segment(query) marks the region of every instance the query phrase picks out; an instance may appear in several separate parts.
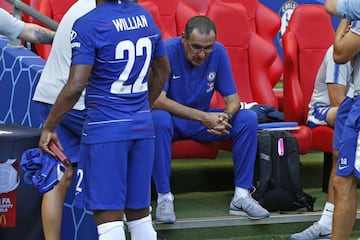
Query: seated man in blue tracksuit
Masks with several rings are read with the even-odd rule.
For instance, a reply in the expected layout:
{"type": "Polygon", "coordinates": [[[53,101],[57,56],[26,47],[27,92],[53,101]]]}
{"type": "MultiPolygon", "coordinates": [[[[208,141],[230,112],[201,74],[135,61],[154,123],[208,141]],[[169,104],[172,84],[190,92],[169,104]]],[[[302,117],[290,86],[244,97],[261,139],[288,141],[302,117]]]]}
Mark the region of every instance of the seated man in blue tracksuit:
{"type": "Polygon", "coordinates": [[[239,110],[240,102],[235,85],[227,52],[223,45],[216,41],[216,26],[210,19],[204,16],[195,16],[188,21],[181,37],[176,37],[165,42],[171,70],[168,80],[163,91],[153,106],[153,117],[155,125],[156,136],[155,155],[153,177],[158,195],[156,213],[156,221],[160,223],[175,223],[176,219],[173,202],[174,198],[170,188],[171,160],[171,144],[173,140],[184,138],[208,142],[233,139],[233,152],[235,193],[230,205],[230,214],[247,216],[252,219],[268,218],[270,214],[251,197],[250,191],[253,187],[253,177],[257,146],[257,114],[250,110],[239,110]],[[225,109],[210,109],[210,101],[216,89],[222,95],[226,105],[225,109]]]}

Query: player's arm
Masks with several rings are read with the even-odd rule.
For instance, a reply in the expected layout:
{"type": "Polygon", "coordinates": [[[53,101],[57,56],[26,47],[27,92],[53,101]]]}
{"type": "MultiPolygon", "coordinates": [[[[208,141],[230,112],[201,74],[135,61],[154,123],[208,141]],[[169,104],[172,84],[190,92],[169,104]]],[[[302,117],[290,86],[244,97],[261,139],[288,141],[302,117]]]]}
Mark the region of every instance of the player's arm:
{"type": "Polygon", "coordinates": [[[327,86],[330,103],[331,108],[329,110],[326,116],[326,120],[330,126],[334,126],[335,125],[335,121],[338,108],[340,104],[345,97],[346,92],[346,88],[344,85],[340,84],[332,83],[328,83],[327,86]]]}
{"type": "Polygon", "coordinates": [[[39,25],[31,23],[25,23],[24,27],[20,34],[19,34],[18,38],[29,42],[47,44],[51,44],[53,41],[55,34],[55,32],[51,30],[45,28],[39,25]]]}
{"type": "Polygon", "coordinates": [[[325,3],[325,10],[331,15],[345,18],[353,20],[360,20],[360,1],[356,0],[326,0],[325,3]]]}
{"type": "Polygon", "coordinates": [[[163,89],[165,82],[168,77],[170,70],[169,64],[167,56],[162,56],[164,57],[155,58],[152,60],[151,69],[148,81],[149,97],[150,106],[154,106],[153,105],[155,101],[158,97],[163,89]]]}
{"type": "Polygon", "coordinates": [[[334,43],[334,61],[339,64],[343,64],[348,62],[349,61],[359,52],[360,46],[360,35],[356,34],[350,30],[349,32],[349,27],[351,23],[349,20],[343,19],[342,19],[339,24],[335,34],[334,43]]]}
{"type": "Polygon", "coordinates": [[[51,140],[63,150],[55,132],[56,127],[69,110],[71,110],[80,97],[90,75],[92,69],[92,65],[73,65],[70,69],[69,79],[59,94],[45,122],[43,126],[41,135],[39,143],[39,147],[46,152],[54,156],[55,156],[53,152],[49,150],[48,145],[51,140]]]}
{"type": "Polygon", "coordinates": [[[224,97],[223,98],[226,106],[223,112],[230,113],[231,116],[234,116],[239,109],[240,107],[240,99],[237,93],[231,95],[224,97]]]}
{"type": "Polygon", "coordinates": [[[326,11],[331,15],[335,16],[339,16],[337,12],[336,5],[337,7],[338,0],[326,0],[324,6],[326,11]]]}
{"type": "Polygon", "coordinates": [[[333,84],[328,83],[327,86],[330,103],[330,106],[333,107],[338,107],[344,98],[346,93],[346,86],[341,84],[331,83],[333,84]]]}

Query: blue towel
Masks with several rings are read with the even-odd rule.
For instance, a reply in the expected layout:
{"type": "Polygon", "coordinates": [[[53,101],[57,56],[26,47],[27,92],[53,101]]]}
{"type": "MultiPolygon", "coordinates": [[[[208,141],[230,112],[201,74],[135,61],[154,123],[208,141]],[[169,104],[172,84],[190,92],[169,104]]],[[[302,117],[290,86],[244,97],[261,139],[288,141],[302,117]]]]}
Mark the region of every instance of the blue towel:
{"type": "Polygon", "coordinates": [[[24,173],[24,182],[34,186],[42,193],[49,191],[58,183],[62,176],[65,170],[65,166],[59,161],[50,155],[42,151],[39,148],[27,149],[23,154],[21,158],[20,165],[24,173]]]}
{"type": "Polygon", "coordinates": [[[260,104],[256,104],[249,108],[249,109],[255,112],[257,112],[256,113],[258,117],[259,123],[277,121],[277,122],[281,121],[284,121],[284,114],[273,107],[271,106],[260,104]]]}

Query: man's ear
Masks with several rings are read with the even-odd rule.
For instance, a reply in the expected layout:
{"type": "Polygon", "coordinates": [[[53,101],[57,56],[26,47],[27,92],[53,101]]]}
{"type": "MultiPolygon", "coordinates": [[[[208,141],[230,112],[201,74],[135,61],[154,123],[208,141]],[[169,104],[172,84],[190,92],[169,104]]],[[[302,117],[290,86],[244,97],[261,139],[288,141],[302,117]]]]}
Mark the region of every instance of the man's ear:
{"type": "Polygon", "coordinates": [[[185,37],[185,33],[184,30],[181,34],[182,39],[185,40],[186,38],[185,37]]]}
{"type": "Polygon", "coordinates": [[[185,44],[186,40],[185,33],[183,32],[181,33],[182,43],[185,44]]]}

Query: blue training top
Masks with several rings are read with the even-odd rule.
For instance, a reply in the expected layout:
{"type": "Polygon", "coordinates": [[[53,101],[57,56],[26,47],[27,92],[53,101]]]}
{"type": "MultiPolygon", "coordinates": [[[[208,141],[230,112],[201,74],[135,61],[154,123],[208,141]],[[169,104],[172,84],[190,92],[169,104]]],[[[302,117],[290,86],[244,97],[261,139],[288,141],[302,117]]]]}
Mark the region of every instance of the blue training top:
{"type": "Polygon", "coordinates": [[[165,55],[165,48],[161,37],[161,33],[150,14],[140,4],[129,2],[106,2],[96,7],[97,11],[91,11],[77,20],[74,24],[72,34],[72,65],[81,64],[89,64],[94,66],[87,84],[85,101],[87,109],[87,115],[85,120],[82,143],[93,143],[154,137],[154,129],[148,99],[147,79],[152,58],[160,57],[165,55]]]}
{"type": "Polygon", "coordinates": [[[186,59],[184,47],[181,40],[181,37],[177,37],[165,41],[165,44],[169,60],[171,71],[168,80],[165,85],[164,90],[167,94],[167,97],[176,101],[184,105],[205,111],[209,109],[211,99],[215,90],[219,91],[222,96],[228,96],[236,93],[237,92],[227,52],[224,46],[218,42],[215,43],[214,49],[202,65],[198,66],[194,66],[186,59]]]}

